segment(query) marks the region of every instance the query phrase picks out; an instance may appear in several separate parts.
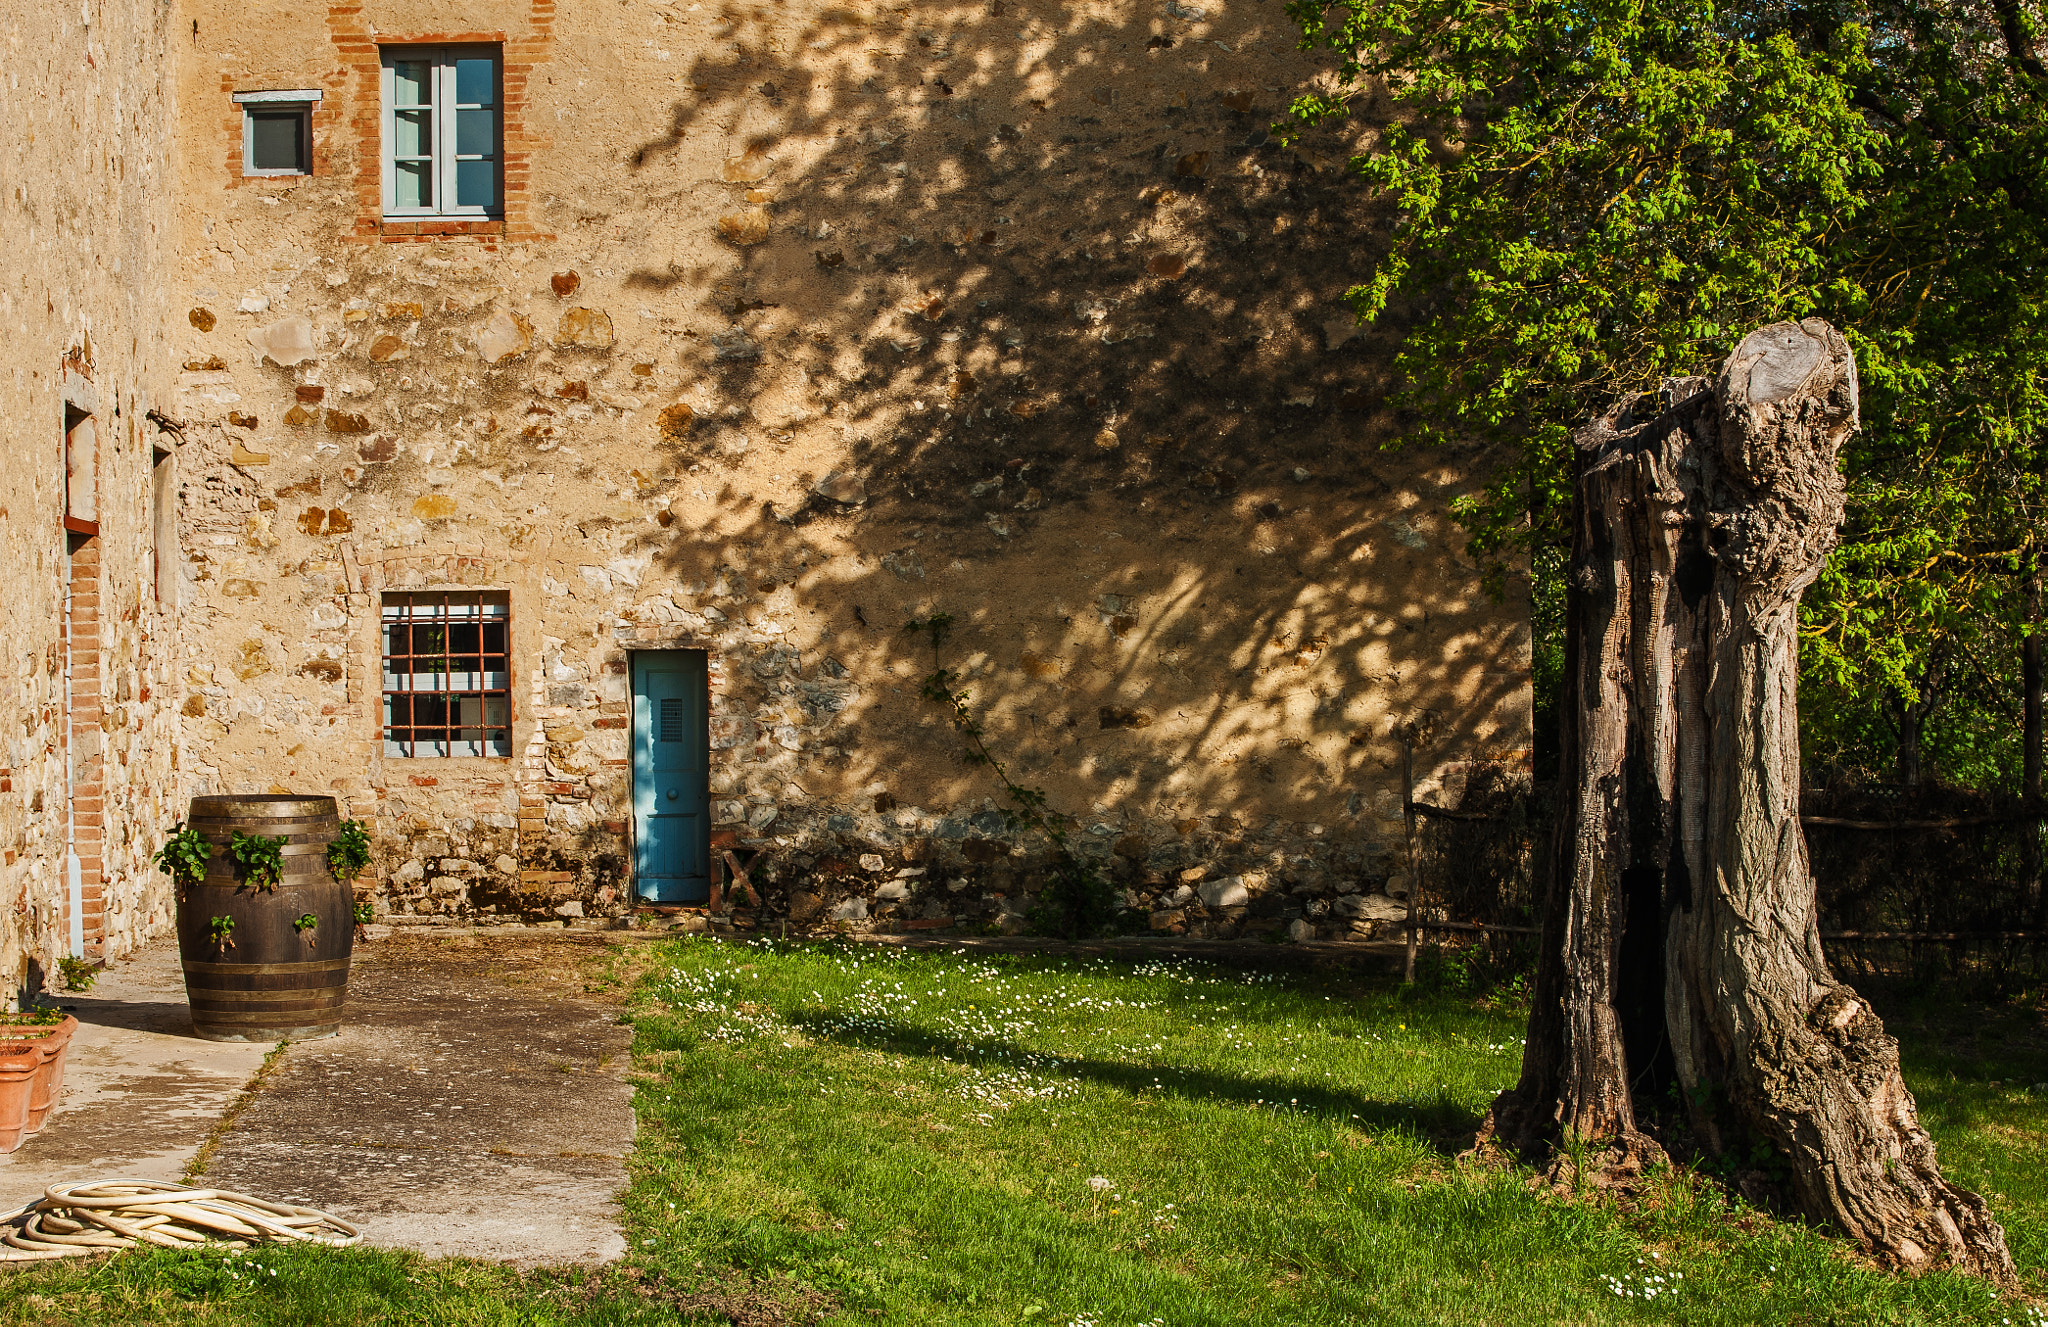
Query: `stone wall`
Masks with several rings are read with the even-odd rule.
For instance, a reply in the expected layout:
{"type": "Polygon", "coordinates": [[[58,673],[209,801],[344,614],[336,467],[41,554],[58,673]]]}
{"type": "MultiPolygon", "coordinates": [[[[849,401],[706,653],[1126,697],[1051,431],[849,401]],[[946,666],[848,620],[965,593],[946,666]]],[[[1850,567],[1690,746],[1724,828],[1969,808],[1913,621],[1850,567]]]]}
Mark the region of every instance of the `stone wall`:
{"type": "Polygon", "coordinates": [[[1264,126],[1319,75],[1275,3],[774,6],[510,3],[372,0],[323,8],[187,5],[199,26],[180,46],[183,413],[197,464],[186,490],[192,622],[183,727],[201,789],[331,791],[374,826],[379,865],[363,887],[392,921],[597,921],[629,908],[628,652],[639,647],[703,648],[712,660],[713,803],[721,828],[762,858],[768,917],[805,924],[1005,926],[1032,887],[1032,849],[1001,830],[993,784],[918,690],[934,662],[902,624],[937,610],[957,620],[948,654],[1015,776],[1082,820],[1089,849],[1115,864],[1136,925],[1345,927],[1399,871],[1398,724],[1422,727],[1425,792],[1474,762],[1523,766],[1529,745],[1526,605],[1490,603],[1447,514],[1481,457],[1383,453],[1385,344],[1357,334],[1338,297],[1384,225],[1340,167],[1361,129],[1282,151],[1264,126]],[[509,205],[503,222],[383,223],[376,214],[376,45],[460,38],[505,44],[509,205]],[[511,606],[514,757],[393,758],[381,743],[377,614],[385,592],[447,585],[504,591],[511,606]],[[242,179],[234,91],[319,88],[312,176],[242,179]]]}
{"type": "Polygon", "coordinates": [[[159,510],[173,502],[173,469],[154,470],[159,453],[176,454],[177,434],[160,432],[149,412],[172,404],[176,350],[164,318],[164,298],[175,282],[169,9],[131,0],[91,0],[83,6],[0,4],[11,59],[3,103],[10,128],[0,146],[0,206],[10,257],[0,297],[9,363],[0,376],[0,545],[7,580],[0,615],[0,1001],[9,1006],[40,986],[66,953],[123,954],[169,919],[170,897],[146,859],[179,799],[174,712],[180,693],[174,575],[161,601],[154,569],[159,510]],[[74,843],[82,870],[74,900],[66,864],[74,843]]]}

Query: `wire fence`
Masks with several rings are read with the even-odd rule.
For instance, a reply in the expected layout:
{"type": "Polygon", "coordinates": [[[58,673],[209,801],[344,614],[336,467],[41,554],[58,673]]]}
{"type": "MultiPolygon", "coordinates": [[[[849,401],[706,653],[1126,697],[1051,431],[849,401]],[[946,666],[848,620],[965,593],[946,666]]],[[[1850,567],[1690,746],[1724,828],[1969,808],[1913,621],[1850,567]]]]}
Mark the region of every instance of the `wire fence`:
{"type": "Polygon", "coordinates": [[[1801,803],[1827,953],[1844,976],[1884,975],[1962,981],[2004,993],[2036,984],[2048,971],[2048,930],[2042,914],[2043,822],[2039,811],[2012,797],[1935,785],[1912,789],[1853,786],[1809,789],[1801,803]]]}
{"type": "MultiPolygon", "coordinates": [[[[2014,798],[1943,786],[1914,789],[1857,786],[1808,789],[1802,800],[1802,819],[1816,886],[1824,949],[1842,977],[1881,976],[1956,981],[1997,994],[2037,988],[2048,975],[2048,900],[2044,900],[2044,815],[2014,798]]],[[[1501,777],[1474,777],[1454,807],[1416,803],[1414,880],[1418,931],[1446,942],[1481,948],[1486,959],[1506,968],[1532,962],[1555,840],[1554,791],[1501,777]]]]}
{"type": "Polygon", "coordinates": [[[1544,885],[1551,857],[1554,816],[1550,796],[1497,772],[1485,771],[1470,777],[1456,808],[1415,802],[1416,850],[1412,884],[1421,931],[1477,949],[1486,965],[1505,972],[1533,969],[1544,885]]]}

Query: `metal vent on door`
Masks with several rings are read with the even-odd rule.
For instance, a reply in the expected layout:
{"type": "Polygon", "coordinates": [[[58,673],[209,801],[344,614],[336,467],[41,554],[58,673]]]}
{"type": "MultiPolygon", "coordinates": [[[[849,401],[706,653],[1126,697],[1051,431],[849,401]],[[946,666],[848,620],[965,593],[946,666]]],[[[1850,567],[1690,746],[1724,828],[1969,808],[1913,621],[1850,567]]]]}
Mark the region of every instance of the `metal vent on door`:
{"type": "Polygon", "coordinates": [[[682,698],[668,697],[660,699],[657,732],[657,740],[663,742],[681,742],[685,740],[686,718],[685,702],[682,698]]]}

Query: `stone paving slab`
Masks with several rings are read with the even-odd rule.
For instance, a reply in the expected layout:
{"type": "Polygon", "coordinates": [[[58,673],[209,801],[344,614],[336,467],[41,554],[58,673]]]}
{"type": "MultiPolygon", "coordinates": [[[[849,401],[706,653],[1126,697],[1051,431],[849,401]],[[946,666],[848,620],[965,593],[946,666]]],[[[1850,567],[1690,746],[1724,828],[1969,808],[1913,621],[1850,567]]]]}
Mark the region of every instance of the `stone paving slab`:
{"type": "Polygon", "coordinates": [[[68,1181],[125,1177],[179,1181],[222,1115],[261,1065],[269,1046],[205,1041],[193,1035],[174,941],[160,942],[104,972],[91,992],[63,992],[55,1000],[80,1020],[68,1057],[64,1091],[43,1129],[0,1159],[0,1212],[38,1198],[48,1185],[68,1181]]]}
{"type": "Polygon", "coordinates": [[[581,998],[581,966],[605,945],[600,937],[542,933],[498,938],[397,936],[358,947],[344,1031],[338,1038],[295,1044],[220,1140],[202,1179],[209,1184],[322,1207],[360,1226],[371,1244],[518,1263],[596,1263],[624,1254],[617,1202],[635,1129],[627,1084],[632,1032],[611,1009],[581,998]]]}
{"type": "Polygon", "coordinates": [[[131,1176],[179,1181],[211,1137],[214,1151],[195,1182],[318,1206],[361,1226],[369,1244],[524,1264],[610,1261],[625,1252],[617,1203],[635,1127],[627,1083],[632,1031],[583,990],[582,967],[606,947],[602,936],[546,932],[505,936],[393,937],[357,946],[342,1034],[290,1045],[224,1130],[223,1117],[251,1084],[272,1046],[204,1041],[192,1034],[173,940],[161,940],[103,976],[94,991],[60,998],[81,1019],[63,1097],[42,1131],[0,1162],[0,1211],[33,1199],[54,1181],[131,1176]]]}

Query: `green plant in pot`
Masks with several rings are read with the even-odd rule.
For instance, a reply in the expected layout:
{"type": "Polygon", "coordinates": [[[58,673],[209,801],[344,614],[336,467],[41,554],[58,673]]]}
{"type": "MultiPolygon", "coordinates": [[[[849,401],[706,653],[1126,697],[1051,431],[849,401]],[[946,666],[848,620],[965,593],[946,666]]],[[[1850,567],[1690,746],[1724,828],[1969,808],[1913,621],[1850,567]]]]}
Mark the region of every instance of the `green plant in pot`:
{"type": "MultiPolygon", "coordinates": [[[[355,879],[368,865],[371,859],[371,842],[367,827],[362,821],[344,818],[334,839],[328,846],[326,855],[330,872],[338,882],[352,886],[355,879]]],[[[356,939],[367,939],[364,928],[373,917],[372,905],[366,901],[355,901],[352,911],[356,939]]]]}
{"type": "Polygon", "coordinates": [[[188,818],[211,848],[212,870],[182,891],[177,930],[194,1033],[209,1040],[273,1042],[329,1035],[339,1030],[353,942],[347,878],[365,866],[367,837],[357,825],[346,835],[334,798],[287,793],[195,795],[188,818]]]}
{"type": "Polygon", "coordinates": [[[0,1154],[15,1150],[26,1136],[39,1130],[60,1098],[69,1045],[78,1023],[60,1008],[31,1006],[18,1012],[0,1012],[0,1154]]]}
{"type": "Polygon", "coordinates": [[[350,884],[371,861],[371,842],[365,823],[352,819],[342,819],[336,836],[328,845],[326,855],[329,868],[335,879],[344,884],[350,884]]]}

